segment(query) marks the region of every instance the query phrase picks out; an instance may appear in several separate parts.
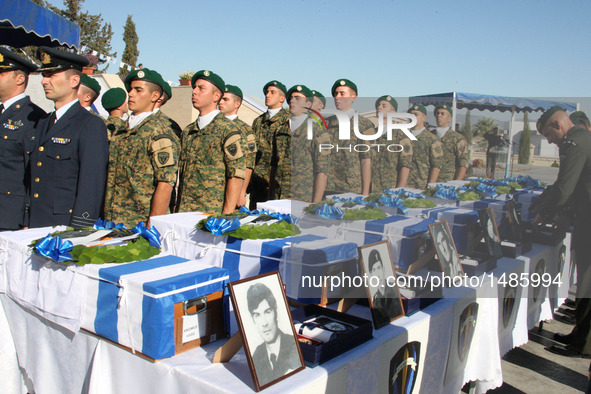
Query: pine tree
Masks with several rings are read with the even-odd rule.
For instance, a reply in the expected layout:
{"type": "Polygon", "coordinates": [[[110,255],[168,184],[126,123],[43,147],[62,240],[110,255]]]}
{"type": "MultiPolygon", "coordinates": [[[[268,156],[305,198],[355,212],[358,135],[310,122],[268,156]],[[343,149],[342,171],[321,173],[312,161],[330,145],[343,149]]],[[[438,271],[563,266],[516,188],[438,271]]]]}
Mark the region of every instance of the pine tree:
{"type": "Polygon", "coordinates": [[[531,132],[529,124],[528,114],[529,113],[525,112],[524,117],[524,128],[520,135],[519,146],[519,164],[529,164],[530,160],[530,152],[531,136],[531,132]]]}
{"type": "Polygon", "coordinates": [[[462,129],[462,133],[466,139],[468,145],[469,147],[472,143],[472,137],[471,116],[471,112],[469,109],[466,114],[465,121],[464,125],[462,129]]]}
{"type": "MultiPolygon", "coordinates": [[[[139,51],[137,47],[139,39],[136,30],[135,24],[132,19],[132,15],[128,15],[124,28],[123,39],[125,43],[125,48],[122,57],[122,62],[128,65],[135,67],[137,60],[139,56],[139,51]]],[[[120,68],[119,73],[120,77],[124,78],[128,75],[129,71],[125,68],[120,68]]]]}

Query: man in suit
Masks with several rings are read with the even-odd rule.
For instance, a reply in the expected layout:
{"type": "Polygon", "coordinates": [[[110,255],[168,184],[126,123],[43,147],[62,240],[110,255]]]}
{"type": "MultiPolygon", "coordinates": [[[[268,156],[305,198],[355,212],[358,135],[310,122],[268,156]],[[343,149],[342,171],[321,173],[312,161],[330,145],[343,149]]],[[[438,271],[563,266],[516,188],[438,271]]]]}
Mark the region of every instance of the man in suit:
{"type": "Polygon", "coordinates": [[[283,332],[278,328],[277,309],[277,302],[271,290],[265,285],[261,283],[256,283],[247,290],[247,298],[248,308],[254,323],[260,336],[265,341],[255,349],[252,356],[256,373],[260,386],[271,382],[300,367],[301,363],[294,338],[290,335],[283,332]]]}
{"type": "Polygon", "coordinates": [[[80,104],[77,98],[78,89],[81,79],[81,69],[89,61],[82,56],[46,47],[40,47],[36,53],[42,65],[39,71],[43,74],[42,84],[47,98],[55,103],[55,109],[49,117],[40,122],[35,138],[36,143],[31,153],[30,166],[30,208],[29,227],[39,227],[61,225],[80,227],[92,226],[99,217],[105,186],[108,157],[108,143],[106,126],[103,120],[85,110],[80,104]]]}
{"type": "Polygon", "coordinates": [[[30,152],[30,146],[34,133],[34,129],[40,120],[46,116],[45,112],[31,101],[24,93],[28,82],[29,73],[36,71],[37,66],[14,54],[7,49],[0,47],[0,112],[0,231],[9,230],[17,230],[24,226],[24,220],[26,201],[26,176],[25,172],[30,152]]]}

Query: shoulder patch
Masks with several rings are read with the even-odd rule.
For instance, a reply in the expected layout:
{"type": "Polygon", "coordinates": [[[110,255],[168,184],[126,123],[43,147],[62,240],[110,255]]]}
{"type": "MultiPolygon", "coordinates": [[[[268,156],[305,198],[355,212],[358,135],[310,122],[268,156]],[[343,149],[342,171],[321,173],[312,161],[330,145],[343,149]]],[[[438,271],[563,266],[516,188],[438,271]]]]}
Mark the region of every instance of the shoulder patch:
{"type": "Polygon", "coordinates": [[[247,149],[249,153],[255,153],[257,152],[256,139],[255,135],[252,133],[250,133],[246,135],[246,137],[247,149]]]}
{"type": "Polygon", "coordinates": [[[241,134],[233,134],[227,138],[224,144],[224,151],[229,160],[235,160],[240,158],[244,155],[242,151],[241,144],[241,134]]]}
{"type": "Polygon", "coordinates": [[[152,142],[151,148],[155,163],[158,168],[174,165],[175,163],[175,159],[174,155],[173,144],[169,137],[165,136],[157,136],[162,137],[152,142]]]}

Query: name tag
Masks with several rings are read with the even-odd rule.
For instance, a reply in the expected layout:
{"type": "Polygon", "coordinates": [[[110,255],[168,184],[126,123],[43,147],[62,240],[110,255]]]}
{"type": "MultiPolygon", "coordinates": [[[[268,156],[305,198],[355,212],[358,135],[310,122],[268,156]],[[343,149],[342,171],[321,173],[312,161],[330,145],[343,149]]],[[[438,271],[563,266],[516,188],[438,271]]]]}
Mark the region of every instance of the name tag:
{"type": "Polygon", "coordinates": [[[67,138],[61,138],[53,137],[52,140],[53,143],[56,144],[67,144],[71,142],[71,140],[67,138]]]}

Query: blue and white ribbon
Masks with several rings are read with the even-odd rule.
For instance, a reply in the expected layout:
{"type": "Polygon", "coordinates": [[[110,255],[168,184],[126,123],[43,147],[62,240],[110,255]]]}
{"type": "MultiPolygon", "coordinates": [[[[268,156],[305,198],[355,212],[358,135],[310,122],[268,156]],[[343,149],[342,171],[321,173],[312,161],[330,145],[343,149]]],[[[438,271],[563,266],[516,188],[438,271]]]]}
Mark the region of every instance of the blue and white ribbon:
{"type": "Polygon", "coordinates": [[[456,191],[454,186],[446,186],[439,184],[436,186],[436,190],[434,194],[434,197],[444,199],[459,199],[459,195],[456,191]]]}
{"type": "Polygon", "coordinates": [[[98,219],[93,226],[94,229],[98,229],[100,230],[105,229],[110,230],[115,229],[119,230],[123,229],[127,229],[127,227],[122,223],[115,224],[114,222],[106,222],[108,221],[102,219],[98,219]]]}
{"type": "Polygon", "coordinates": [[[73,248],[73,244],[68,240],[63,241],[59,236],[55,237],[55,238],[50,235],[48,235],[40,240],[35,246],[35,252],[40,255],[51,259],[60,262],[71,261],[73,256],[69,253],[73,248]]]}
{"type": "Polygon", "coordinates": [[[143,237],[148,240],[150,245],[156,248],[161,248],[161,236],[157,229],[153,225],[149,230],[145,225],[143,221],[141,221],[131,230],[133,233],[137,233],[143,237]]]}

